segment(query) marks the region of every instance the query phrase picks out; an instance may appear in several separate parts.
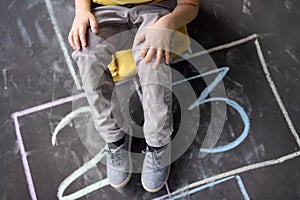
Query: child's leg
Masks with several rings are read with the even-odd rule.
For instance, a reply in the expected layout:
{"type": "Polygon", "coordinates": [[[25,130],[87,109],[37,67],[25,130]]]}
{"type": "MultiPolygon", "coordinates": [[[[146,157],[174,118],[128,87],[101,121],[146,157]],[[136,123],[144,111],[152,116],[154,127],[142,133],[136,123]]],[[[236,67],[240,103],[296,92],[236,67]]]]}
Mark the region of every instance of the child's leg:
{"type": "Polygon", "coordinates": [[[126,185],[131,178],[132,164],[130,154],[131,139],[129,129],[124,127],[122,116],[119,109],[119,103],[116,94],[113,93],[115,85],[110,72],[108,71],[107,66],[111,61],[115,51],[123,48],[128,49],[128,46],[132,47],[132,41],[129,40],[129,37],[124,38],[114,35],[128,29],[127,20],[128,22],[127,15],[128,9],[123,7],[100,7],[95,10],[95,15],[99,23],[99,33],[96,35],[89,31],[87,32],[88,46],[79,51],[75,51],[72,56],[77,62],[83,85],[87,95],[87,98],[91,108],[96,128],[99,133],[108,144],[106,148],[107,156],[107,164],[106,162],[108,180],[113,187],[120,188],[126,185]],[[118,122],[116,118],[121,119],[118,122]]]}
{"type": "MultiPolygon", "coordinates": [[[[142,89],[142,106],[143,104],[145,122],[144,123],[144,133],[147,144],[153,147],[161,147],[167,145],[170,141],[173,130],[172,117],[172,110],[171,73],[170,67],[162,61],[160,66],[156,69],[151,68],[154,62],[154,58],[149,64],[143,64],[143,58],[140,56],[142,44],[133,47],[133,56],[136,63],[138,73],[142,89]]],[[[136,13],[132,18],[134,23],[141,23],[137,35],[146,27],[153,24],[160,18],[170,12],[170,10],[164,7],[149,5],[145,5],[143,6],[138,6],[134,8],[136,13]]]]}
{"type": "Polygon", "coordinates": [[[119,110],[119,103],[116,94],[113,94],[115,86],[114,82],[110,73],[107,69],[107,65],[111,62],[112,56],[116,50],[129,47],[132,43],[125,44],[129,40],[118,40],[116,36],[112,37],[115,39],[109,39],[109,37],[127,30],[127,19],[122,17],[120,13],[127,12],[127,9],[119,8],[111,8],[102,7],[96,9],[95,14],[99,23],[99,30],[97,36],[89,30],[87,33],[88,46],[79,51],[74,51],[72,56],[76,61],[78,65],[80,74],[90,107],[92,108],[92,113],[96,129],[105,141],[109,143],[118,141],[120,139],[124,136],[124,132],[128,134],[128,130],[124,130],[123,120],[119,110]]]}
{"type": "MultiPolygon", "coordinates": [[[[143,58],[140,57],[140,49],[143,45],[139,45],[133,47],[133,55],[135,60],[142,89],[142,101],[144,112],[144,132],[147,145],[145,158],[143,164],[141,180],[144,188],[145,189],[150,192],[158,192],[164,185],[168,178],[170,170],[171,152],[170,154],[171,145],[168,145],[171,139],[171,135],[173,131],[172,118],[172,110],[171,73],[170,66],[164,64],[164,60],[157,69],[153,69],[154,59],[148,64],[143,64],[143,58]]],[[[153,24],[161,17],[169,13],[174,1],[165,1],[165,6],[159,6],[147,5],[134,8],[135,13],[132,18],[134,23],[141,23],[138,34],[146,27],[153,24]]]]}

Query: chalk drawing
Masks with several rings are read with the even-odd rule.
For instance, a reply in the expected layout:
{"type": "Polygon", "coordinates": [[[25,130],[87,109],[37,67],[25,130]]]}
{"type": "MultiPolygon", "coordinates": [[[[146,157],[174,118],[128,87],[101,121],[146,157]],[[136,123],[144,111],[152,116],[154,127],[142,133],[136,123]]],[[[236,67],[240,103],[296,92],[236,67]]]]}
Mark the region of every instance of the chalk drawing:
{"type": "Polygon", "coordinates": [[[78,191],[73,193],[66,196],[62,196],[66,188],[74,181],[79,177],[81,176],[90,169],[96,166],[104,156],[106,151],[102,150],[97,154],[90,160],[83,165],[78,169],[76,170],[65,179],[62,182],[59,186],[57,195],[58,199],[63,200],[72,200],[77,199],[84,196],[109,184],[108,179],[106,178],[88,186],[78,191]]]}
{"type": "Polygon", "coordinates": [[[167,192],[167,196],[170,197],[171,197],[171,193],[167,182],[166,181],[165,185],[167,192]]]}
{"type": "Polygon", "coordinates": [[[12,74],[10,77],[10,81],[12,84],[16,89],[18,93],[22,93],[21,92],[18,87],[18,86],[14,80],[13,79],[14,76],[12,74]]]}
{"type": "Polygon", "coordinates": [[[21,36],[24,42],[25,42],[25,46],[28,47],[32,47],[32,42],[27,30],[20,17],[19,19],[18,17],[17,21],[17,25],[19,30],[21,34],[21,36]]]}
{"type": "Polygon", "coordinates": [[[30,169],[28,162],[24,144],[23,141],[19,123],[18,118],[23,116],[37,112],[46,109],[59,105],[70,102],[85,97],[84,93],[81,94],[61,99],[51,102],[34,107],[26,109],[22,111],[16,112],[11,115],[13,119],[14,123],[17,140],[20,150],[21,157],[25,175],[30,195],[32,200],[36,200],[37,198],[34,186],[30,169]]]}
{"type": "Polygon", "coordinates": [[[284,4],[286,9],[289,11],[294,7],[294,3],[290,0],[285,0],[284,4]]]}
{"type": "Polygon", "coordinates": [[[170,198],[169,199],[173,200],[184,197],[185,196],[198,192],[202,190],[213,186],[224,182],[229,180],[235,177],[226,177],[228,178],[221,179],[217,181],[209,183],[205,185],[197,187],[193,189],[185,191],[182,193],[175,195],[170,198]]]}
{"type": "Polygon", "coordinates": [[[8,89],[7,86],[7,69],[2,69],[2,73],[4,81],[4,85],[3,83],[4,87],[3,89],[6,90],[8,89]]]}
{"type": "Polygon", "coordinates": [[[199,105],[199,102],[203,101],[216,86],[224,77],[227,73],[229,71],[229,67],[224,67],[216,69],[215,69],[198,75],[181,80],[173,83],[173,86],[192,80],[210,75],[212,74],[219,73],[213,82],[208,85],[201,93],[199,99],[198,97],[197,101],[192,104],[188,109],[191,110],[195,107],[199,105]]]}
{"type": "Polygon", "coordinates": [[[52,140],[51,138],[52,144],[53,146],[57,145],[57,136],[60,130],[64,128],[67,125],[76,117],[80,114],[88,112],[91,112],[91,108],[89,106],[86,106],[79,108],[73,111],[64,117],[59,123],[56,127],[52,135],[52,140]]]}
{"type": "Polygon", "coordinates": [[[48,37],[47,37],[45,32],[43,30],[38,20],[35,20],[34,24],[35,30],[36,30],[39,41],[42,45],[46,47],[50,44],[51,44],[51,42],[48,37]]]}
{"type": "Polygon", "coordinates": [[[260,45],[257,39],[256,38],[254,42],[255,44],[258,56],[262,66],[264,72],[267,80],[269,84],[277,102],[286,121],[290,130],[296,141],[299,147],[300,147],[300,139],[298,134],[287,111],[285,107],[274,82],[271,77],[271,75],[267,66],[267,64],[263,55],[263,53],[260,45]]]}
{"type": "Polygon", "coordinates": [[[74,81],[77,89],[79,90],[82,89],[82,88],[78,79],[76,75],[76,73],[70,57],[64,40],[57,22],[52,5],[51,0],[44,0],[45,4],[46,4],[47,10],[49,14],[51,21],[52,24],[57,38],[61,48],[69,70],[74,81]]]}
{"type": "Polygon", "coordinates": [[[43,104],[30,108],[20,111],[14,113],[11,115],[15,115],[19,117],[27,115],[43,110],[60,105],[74,101],[80,99],[87,96],[86,95],[85,93],[81,93],[76,95],[63,98],[59,99],[54,101],[43,104]]]}
{"type": "MultiPolygon", "coordinates": [[[[264,58],[260,45],[257,39],[256,38],[255,43],[255,44],[260,61],[264,70],[264,72],[271,88],[277,101],[286,120],[292,133],[296,140],[299,146],[299,138],[297,133],[290,118],[280,97],[277,89],[271,77],[264,58]]],[[[235,172],[235,170],[229,171],[232,173],[231,174],[236,172],[239,171],[246,171],[251,170],[257,168],[269,166],[283,162],[287,159],[291,159],[295,157],[299,156],[299,151],[295,153],[290,155],[286,157],[279,158],[278,160],[268,161],[252,165],[246,166],[242,168],[237,169],[235,172]]],[[[223,176],[231,173],[228,172],[226,173],[220,174],[219,178],[220,177],[224,177],[223,176]]],[[[194,185],[198,185],[200,182],[196,182],[196,184],[191,185],[187,186],[190,187],[194,185]]],[[[205,182],[205,180],[209,180],[210,178],[203,180],[202,182],[205,182]]]]}
{"type": "MultiPolygon", "coordinates": [[[[214,181],[227,177],[249,171],[261,168],[263,168],[275,165],[280,164],[287,161],[288,160],[296,158],[300,156],[300,151],[298,151],[281,157],[276,159],[270,160],[249,165],[232,170],[198,181],[183,187],[172,192],[172,195],[175,195],[185,191],[189,189],[214,181]]],[[[254,41],[259,58],[265,74],[269,84],[277,101],[286,120],[290,129],[298,144],[299,146],[299,138],[297,133],[289,116],[281,99],[277,89],[272,79],[265,60],[258,40],[256,38],[255,41],[254,41]]]]}
{"type": "MultiPolygon", "coordinates": [[[[212,98],[206,99],[209,94],[225,76],[229,70],[229,67],[222,67],[222,68],[214,70],[186,79],[175,82],[172,86],[177,85],[187,81],[195,79],[213,74],[218,72],[218,74],[214,81],[205,88],[200,95],[200,96],[189,108],[190,110],[199,105],[210,102],[218,101],[222,101],[236,109],[239,113],[241,117],[245,127],[243,133],[234,141],[226,145],[210,149],[200,149],[200,152],[209,153],[218,153],[222,152],[227,151],[236,147],[242,142],[243,142],[248,134],[249,128],[249,121],[248,117],[246,113],[240,105],[234,101],[226,98],[212,98]]],[[[91,112],[90,107],[86,106],[87,107],[82,107],[75,110],[70,113],[63,118],[56,127],[54,132],[52,136],[52,145],[56,145],[56,139],[59,132],[62,129],[68,124],[77,116],[82,113],[91,112]]],[[[84,174],[80,170],[76,170],[67,178],[62,182],[59,188],[58,197],[60,199],[67,199],[70,197],[63,197],[63,193],[66,187],[72,183],[76,178],[68,178],[71,177],[78,177],[84,174]]],[[[79,196],[85,196],[78,191],[73,194],[72,198],[79,196]]],[[[91,187],[91,191],[94,191],[94,187],[91,187]]],[[[86,194],[87,190],[82,190],[86,194]]],[[[80,169],[84,167],[84,164],[80,169]]]]}
{"type": "MultiPolygon", "coordinates": [[[[202,74],[198,75],[182,80],[173,83],[173,87],[174,86],[187,81],[210,75],[215,73],[220,72],[212,83],[207,86],[201,93],[199,98],[188,108],[190,110],[194,108],[199,105],[211,102],[224,102],[228,105],[235,109],[239,114],[244,124],[244,129],[241,135],[234,141],[226,145],[209,149],[205,148],[201,148],[199,152],[208,153],[219,153],[227,151],[232,149],[236,147],[245,140],[248,134],[250,127],[250,121],[247,114],[241,106],[236,102],[227,98],[212,98],[206,99],[209,94],[225,76],[229,70],[229,67],[223,67],[218,69],[212,70],[202,74]]],[[[55,129],[52,138],[52,143],[54,146],[58,132],[74,119],[78,115],[82,113],[90,112],[90,108],[85,107],[78,110],[73,111],[62,119],[55,129]]],[[[210,137],[209,135],[205,138],[210,137]]],[[[204,144],[205,142],[207,140],[204,140],[204,144]]]]}
{"type": "Polygon", "coordinates": [[[174,63],[179,62],[185,60],[186,60],[200,56],[206,55],[211,53],[226,49],[240,45],[248,42],[263,36],[267,34],[253,34],[251,35],[246,37],[238,40],[223,44],[206,50],[201,50],[203,51],[196,52],[184,57],[185,58],[176,58],[176,62],[174,63]]]}
{"type": "Polygon", "coordinates": [[[229,67],[224,67],[217,69],[213,70],[182,80],[176,82],[172,85],[176,85],[187,81],[196,79],[202,77],[203,77],[216,73],[218,73],[217,77],[215,78],[213,82],[208,85],[201,93],[199,98],[193,103],[192,103],[188,109],[191,110],[199,105],[211,102],[224,102],[228,105],[235,109],[239,114],[244,124],[244,129],[241,135],[234,141],[226,145],[218,147],[215,147],[211,149],[204,148],[200,149],[200,152],[207,153],[218,153],[227,151],[232,149],[236,147],[241,143],[244,141],[248,134],[250,127],[250,121],[247,114],[243,108],[236,102],[227,98],[210,98],[206,99],[210,93],[225,76],[228,72],[229,71],[229,67]]]}
{"type": "Polygon", "coordinates": [[[13,0],[15,1],[12,1],[8,7],[8,8],[12,8],[14,4],[15,4],[17,0],[13,0]]]}
{"type": "MultiPolygon", "coordinates": [[[[13,113],[12,116],[14,122],[17,140],[20,150],[21,157],[25,175],[30,195],[32,200],[36,200],[37,198],[27,158],[18,120],[18,117],[24,116],[30,114],[56,106],[80,99],[87,96],[83,93],[77,95],[61,99],[34,107],[21,111],[13,113]]],[[[204,184],[230,177],[235,176],[242,173],[257,169],[271,166],[283,163],[289,160],[296,158],[300,156],[300,151],[298,151],[275,159],[257,163],[245,166],[222,173],[187,185],[172,192],[171,195],[175,195],[204,184]]],[[[203,55],[212,52],[228,48],[255,39],[255,43],[260,61],[261,62],[268,81],[279,105],[296,140],[299,145],[299,138],[296,137],[297,133],[295,130],[291,120],[288,115],[279,95],[274,83],[272,80],[265,61],[263,55],[261,48],[257,39],[259,35],[255,34],[246,38],[213,48],[206,51],[198,52],[199,55],[203,55]]],[[[79,198],[79,197],[104,186],[108,184],[108,180],[104,179],[72,194],[66,196],[62,196],[64,191],[71,182],[83,174],[87,170],[94,166],[104,156],[103,152],[99,152],[96,156],[74,172],[59,186],[58,196],[62,198],[79,198]]],[[[242,183],[237,177],[242,193],[246,191],[242,183]]],[[[167,197],[171,197],[169,193],[167,197]]]]}
{"type": "Polygon", "coordinates": [[[287,49],[285,49],[285,51],[295,62],[299,64],[300,62],[298,58],[296,57],[295,53],[292,53],[291,50],[287,49]]]}
{"type": "Polygon", "coordinates": [[[238,183],[240,189],[245,200],[250,200],[250,199],[247,192],[242,180],[240,176],[236,175],[238,176],[235,176],[236,179],[238,183]]]}
{"type": "MultiPolygon", "coordinates": [[[[210,153],[218,153],[226,151],[234,148],[240,144],[246,137],[248,133],[249,127],[249,120],[247,115],[241,106],[239,106],[235,101],[224,98],[212,98],[206,99],[210,93],[224,77],[227,73],[229,71],[229,67],[223,67],[218,69],[217,69],[206,72],[199,75],[182,80],[176,82],[171,85],[175,86],[184,82],[213,74],[218,73],[217,77],[215,78],[213,82],[208,85],[201,93],[199,98],[188,108],[190,110],[201,104],[214,101],[223,101],[237,110],[240,114],[244,123],[245,128],[243,132],[240,137],[239,137],[234,141],[227,145],[211,149],[200,149],[201,152],[210,153]]],[[[68,124],[78,115],[82,113],[89,112],[91,111],[89,107],[83,107],[71,112],[60,121],[55,130],[52,136],[52,145],[55,145],[57,136],[60,130],[64,128],[68,124]]],[[[61,199],[63,192],[58,194],[58,198],[61,199]]],[[[73,173],[74,176],[78,176],[77,171],[73,173]]]]}
{"type": "Polygon", "coordinates": [[[275,159],[261,162],[249,165],[248,165],[235,169],[216,175],[187,185],[172,192],[171,194],[174,195],[178,194],[187,190],[207,183],[235,175],[236,175],[253,170],[262,168],[269,167],[274,165],[281,164],[289,160],[296,158],[300,156],[300,151],[295,152],[275,159]]]}
{"type": "Polygon", "coordinates": [[[18,120],[18,115],[14,113],[13,115],[12,113],[12,117],[14,121],[15,129],[18,143],[20,150],[21,157],[25,174],[26,179],[30,195],[32,200],[37,200],[37,198],[33,182],[31,173],[28,162],[24,145],[20,129],[20,126],[18,120]]]}
{"type": "MultiPolygon", "coordinates": [[[[245,200],[250,200],[250,199],[243,183],[241,177],[237,175],[238,176],[232,176],[228,177],[215,181],[211,182],[201,186],[195,188],[190,190],[185,191],[176,195],[167,198],[169,200],[173,200],[185,197],[186,196],[190,195],[213,186],[223,183],[232,179],[236,179],[237,183],[242,194],[245,200]]],[[[165,195],[154,199],[152,200],[161,200],[166,198],[166,196],[167,195],[165,195]]]]}
{"type": "Polygon", "coordinates": [[[250,10],[251,4],[252,4],[250,0],[243,0],[242,11],[243,13],[247,15],[251,15],[251,11],[250,10]]]}
{"type": "Polygon", "coordinates": [[[226,145],[212,148],[212,149],[201,148],[200,151],[200,152],[209,153],[218,153],[228,151],[235,148],[236,147],[242,143],[246,138],[249,132],[250,126],[250,122],[246,112],[244,110],[238,103],[234,101],[227,98],[210,98],[201,102],[200,104],[203,104],[209,102],[225,102],[225,103],[233,108],[239,113],[242,120],[244,124],[244,129],[242,133],[237,139],[230,143],[226,145]]]}

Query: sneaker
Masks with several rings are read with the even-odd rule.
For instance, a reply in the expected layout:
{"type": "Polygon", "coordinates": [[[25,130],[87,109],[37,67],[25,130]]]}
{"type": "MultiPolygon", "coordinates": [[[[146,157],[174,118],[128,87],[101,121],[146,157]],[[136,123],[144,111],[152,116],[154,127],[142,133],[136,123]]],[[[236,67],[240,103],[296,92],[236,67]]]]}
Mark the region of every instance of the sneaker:
{"type": "Polygon", "coordinates": [[[131,142],[132,138],[131,135],[125,134],[125,139],[124,144],[123,144],[115,149],[110,149],[107,144],[106,150],[107,156],[107,175],[110,185],[115,188],[121,188],[125,186],[129,181],[131,177],[132,171],[132,164],[130,152],[131,148],[131,142]]]}
{"type": "Polygon", "coordinates": [[[170,170],[170,159],[171,155],[170,154],[170,150],[171,146],[167,144],[167,146],[159,150],[158,151],[148,146],[144,152],[142,152],[146,154],[145,157],[143,164],[141,181],[143,186],[146,191],[151,192],[157,192],[163,187],[167,180],[169,176],[170,170]]]}

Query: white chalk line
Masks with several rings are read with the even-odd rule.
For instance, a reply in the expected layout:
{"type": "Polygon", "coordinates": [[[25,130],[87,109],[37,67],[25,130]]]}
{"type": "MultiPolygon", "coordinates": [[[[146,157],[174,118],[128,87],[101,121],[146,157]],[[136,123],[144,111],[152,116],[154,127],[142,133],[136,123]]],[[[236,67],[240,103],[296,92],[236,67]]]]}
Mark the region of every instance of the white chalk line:
{"type": "Polygon", "coordinates": [[[70,57],[65,43],[59,27],[55,16],[51,2],[51,0],[44,0],[45,3],[50,17],[51,21],[53,27],[57,38],[61,48],[69,70],[74,81],[77,89],[79,90],[82,89],[82,88],[76,74],[75,69],[73,65],[70,57]]]}
{"type": "Polygon", "coordinates": [[[300,139],[298,134],[289,115],[281,98],[274,82],[275,81],[273,81],[266,63],[262,50],[258,40],[256,38],[255,42],[256,50],[264,72],[267,80],[269,84],[277,102],[287,123],[290,130],[296,141],[298,145],[299,148],[300,146],[300,139]]]}
{"type": "Polygon", "coordinates": [[[298,151],[284,156],[277,159],[270,160],[257,163],[249,165],[232,170],[213,176],[196,182],[190,184],[175,191],[170,194],[175,195],[195,187],[221,179],[235,175],[239,175],[239,174],[253,170],[271,166],[278,164],[280,164],[284,162],[295,158],[299,156],[300,156],[300,151],[298,151]]]}
{"type": "Polygon", "coordinates": [[[261,34],[253,34],[246,37],[227,43],[221,45],[205,50],[201,50],[201,51],[189,54],[189,53],[187,54],[183,57],[175,58],[174,62],[172,62],[173,64],[178,62],[193,58],[200,56],[206,55],[214,52],[230,48],[246,43],[252,40],[256,39],[261,36],[263,35],[261,34]]]}

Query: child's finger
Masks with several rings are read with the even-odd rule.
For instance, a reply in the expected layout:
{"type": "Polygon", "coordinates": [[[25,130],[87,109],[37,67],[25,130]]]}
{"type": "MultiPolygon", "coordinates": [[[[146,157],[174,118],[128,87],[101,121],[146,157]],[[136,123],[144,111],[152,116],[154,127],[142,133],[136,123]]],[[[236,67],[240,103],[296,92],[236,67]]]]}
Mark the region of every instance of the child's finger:
{"type": "Polygon", "coordinates": [[[148,51],[149,51],[150,45],[149,46],[146,42],[141,49],[140,51],[140,55],[142,58],[146,58],[144,57],[146,56],[148,51]]]}
{"type": "Polygon", "coordinates": [[[96,34],[98,33],[98,24],[95,18],[90,18],[90,25],[93,33],[96,34]]]}
{"type": "Polygon", "coordinates": [[[73,39],[75,46],[77,50],[80,50],[80,43],[78,30],[75,30],[73,34],[73,39]]]}
{"type": "Polygon", "coordinates": [[[140,52],[140,56],[143,58],[145,58],[145,56],[146,56],[149,49],[149,47],[143,47],[140,52]]]}
{"type": "Polygon", "coordinates": [[[147,54],[145,58],[144,59],[144,64],[148,64],[152,59],[156,53],[156,49],[154,48],[149,48],[149,51],[148,49],[147,54]]]}
{"type": "Polygon", "coordinates": [[[170,64],[170,57],[171,59],[170,51],[166,50],[165,51],[165,62],[166,64],[170,64]]]}
{"type": "Polygon", "coordinates": [[[81,26],[79,29],[79,35],[80,41],[83,47],[84,45],[84,48],[87,44],[86,39],[86,27],[85,26],[81,26]]]}
{"type": "Polygon", "coordinates": [[[72,29],[69,33],[68,38],[69,43],[72,48],[75,49],[75,45],[73,41],[73,32],[72,29]]]}
{"type": "Polygon", "coordinates": [[[153,69],[157,69],[162,60],[163,56],[163,50],[162,49],[158,49],[156,53],[156,59],[153,65],[153,69]]]}

